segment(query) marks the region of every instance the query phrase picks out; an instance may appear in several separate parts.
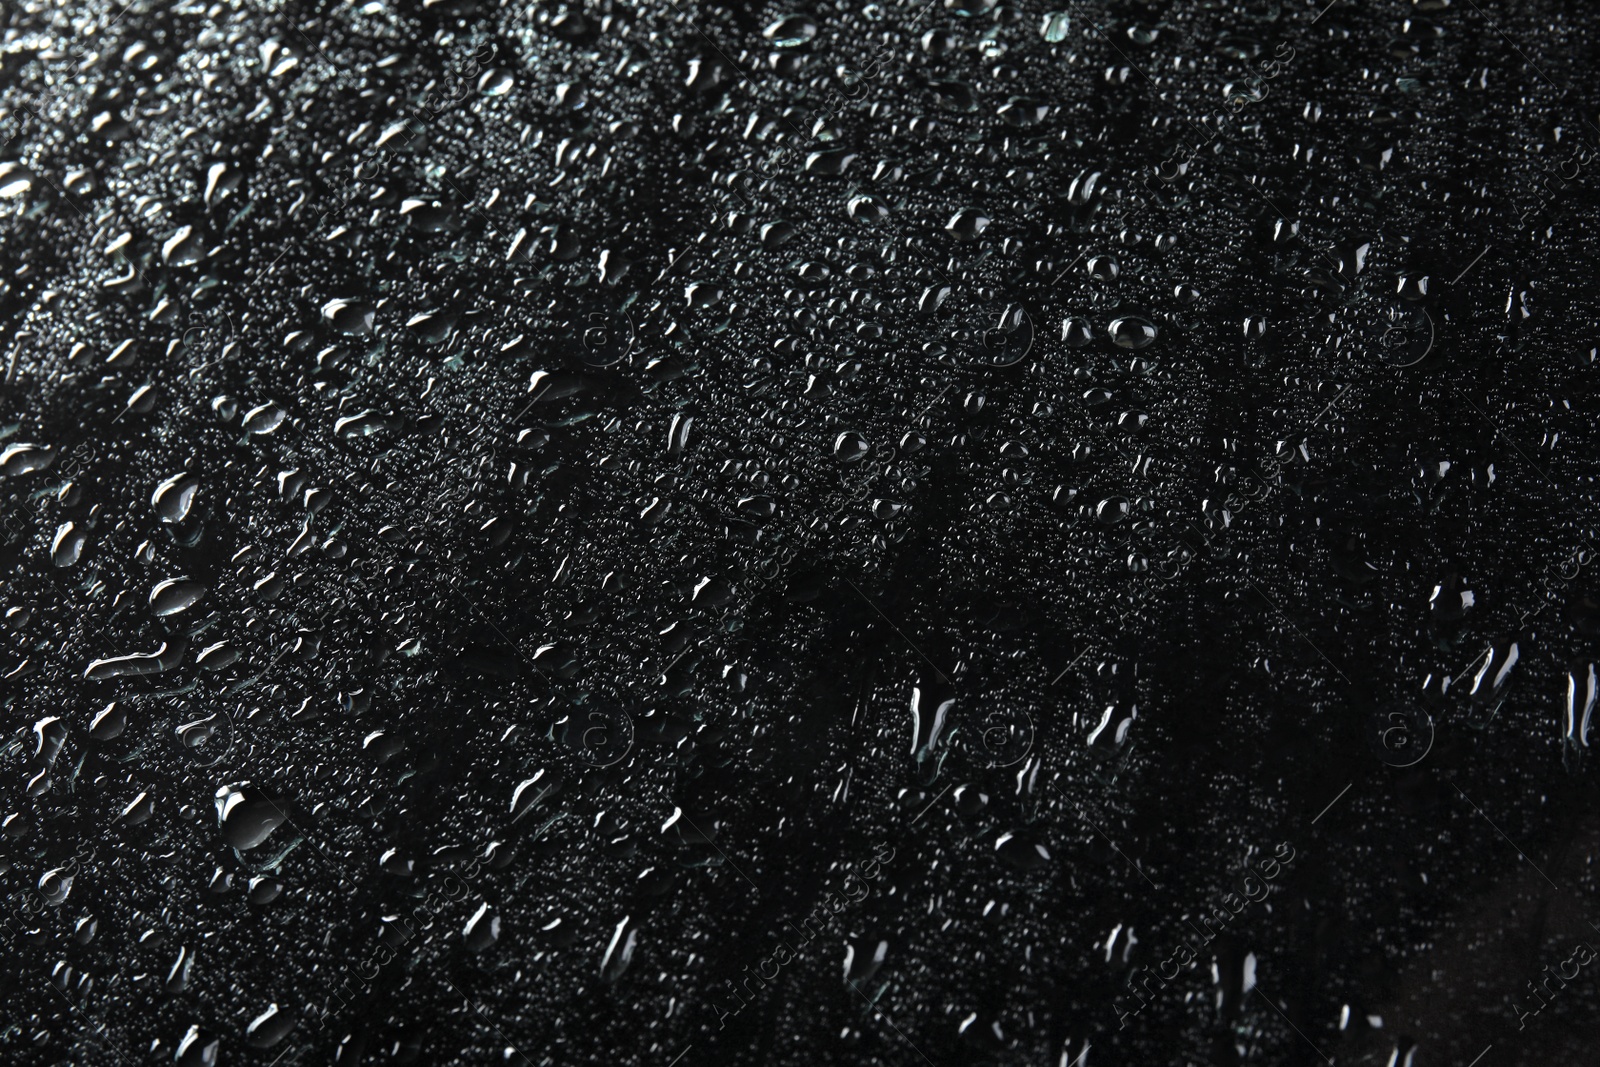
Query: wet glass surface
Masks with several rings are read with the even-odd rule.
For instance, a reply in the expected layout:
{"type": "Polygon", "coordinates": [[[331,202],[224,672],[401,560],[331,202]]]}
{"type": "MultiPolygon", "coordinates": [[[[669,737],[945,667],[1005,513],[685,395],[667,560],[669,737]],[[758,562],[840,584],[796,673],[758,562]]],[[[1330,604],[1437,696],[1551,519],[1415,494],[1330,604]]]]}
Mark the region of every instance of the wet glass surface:
{"type": "Polygon", "coordinates": [[[778,6],[519,2],[181,3],[21,0],[0,12],[0,588],[4,774],[0,774],[0,1059],[12,1064],[1011,1065],[1504,1065],[1588,1062],[1600,1027],[1600,822],[1593,748],[1600,610],[1596,580],[1596,13],[1581,3],[1438,0],[1055,3],[949,0],[778,6]]]}

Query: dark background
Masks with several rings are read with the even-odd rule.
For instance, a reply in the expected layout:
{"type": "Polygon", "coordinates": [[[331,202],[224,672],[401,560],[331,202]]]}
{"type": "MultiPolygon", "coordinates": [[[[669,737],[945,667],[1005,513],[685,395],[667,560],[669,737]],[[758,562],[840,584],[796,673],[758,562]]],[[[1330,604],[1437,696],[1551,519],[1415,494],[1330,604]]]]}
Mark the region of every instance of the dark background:
{"type": "Polygon", "coordinates": [[[1577,3],[905,3],[730,7],[660,4],[9,4],[0,59],[0,297],[4,635],[4,1059],[19,1063],[848,1064],[1523,1064],[1589,1055],[1600,1016],[1591,964],[1535,1015],[1528,983],[1600,938],[1594,756],[1579,730],[1596,656],[1594,169],[1600,162],[1592,11],[1577,3]],[[1126,985],[1162,964],[1282,841],[1296,858],[1135,1016],[1126,985]],[[734,1015],[731,990],[886,847],[881,876],[734,1015]],[[167,615],[155,586],[181,577],[201,599],[167,615]],[[135,674],[93,664],[165,650],[135,674]]]}

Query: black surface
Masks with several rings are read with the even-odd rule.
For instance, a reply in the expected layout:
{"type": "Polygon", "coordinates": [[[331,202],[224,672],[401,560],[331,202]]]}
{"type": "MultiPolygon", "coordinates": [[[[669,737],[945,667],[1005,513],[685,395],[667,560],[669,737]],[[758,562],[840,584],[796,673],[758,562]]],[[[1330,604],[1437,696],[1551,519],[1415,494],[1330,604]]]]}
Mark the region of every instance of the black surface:
{"type": "Polygon", "coordinates": [[[1119,3],[1062,8],[969,1],[790,7],[374,3],[8,6],[0,71],[0,296],[5,728],[3,1059],[20,1064],[1215,1064],[1518,1065],[1594,1058],[1600,824],[1585,709],[1595,668],[1596,157],[1595,14],[1576,2],[1119,3]]]}

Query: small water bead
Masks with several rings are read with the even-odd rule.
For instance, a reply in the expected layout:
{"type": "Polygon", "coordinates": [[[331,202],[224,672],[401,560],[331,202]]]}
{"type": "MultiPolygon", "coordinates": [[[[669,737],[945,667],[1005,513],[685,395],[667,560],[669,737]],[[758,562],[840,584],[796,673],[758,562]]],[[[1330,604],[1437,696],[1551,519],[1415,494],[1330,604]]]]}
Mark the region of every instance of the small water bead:
{"type": "Polygon", "coordinates": [[[321,309],[322,318],[338,332],[351,336],[369,336],[374,332],[376,308],[371,304],[362,300],[338,298],[327,302],[321,309]]]}
{"type": "Polygon", "coordinates": [[[161,581],[152,590],[149,597],[150,610],[159,617],[174,615],[184,611],[199,601],[208,592],[202,583],[186,578],[175,578],[161,581]]]}
{"type": "Polygon", "coordinates": [[[983,212],[975,208],[965,208],[953,215],[946,225],[946,230],[958,238],[965,241],[976,240],[986,230],[990,223],[990,218],[983,212]]]}
{"type": "Polygon", "coordinates": [[[245,414],[243,421],[243,427],[247,433],[254,435],[268,435],[276,431],[287,418],[287,412],[277,405],[270,402],[255,407],[245,414]]]}
{"type": "Polygon", "coordinates": [[[1091,324],[1084,318],[1077,316],[1070,316],[1062,321],[1061,332],[1061,340],[1073,348],[1080,348],[1088,345],[1093,340],[1094,334],[1091,324]]]}
{"type": "Polygon", "coordinates": [[[59,525],[51,544],[51,561],[56,567],[63,568],[71,567],[78,562],[87,540],[87,533],[79,528],[72,521],[59,525]]]}
{"type": "Polygon", "coordinates": [[[162,246],[162,257],[165,262],[173,267],[189,266],[201,261],[204,255],[204,244],[192,226],[184,226],[174,233],[162,246]]]}
{"type": "Polygon", "coordinates": [[[225,785],[216,789],[215,806],[220,834],[227,844],[242,851],[257,847],[289,819],[281,803],[252,787],[225,785]]]}
{"type": "Polygon", "coordinates": [[[1094,256],[1089,259],[1086,265],[1086,269],[1090,276],[1099,281],[1108,282],[1115,281],[1119,274],[1119,264],[1115,257],[1109,256],[1094,256]]]}
{"type": "Polygon", "coordinates": [[[38,880],[37,888],[47,904],[53,907],[57,907],[64,903],[70,894],[75,878],[70,868],[57,868],[45,872],[38,880]]]}
{"type": "Polygon", "coordinates": [[[487,97],[498,97],[509,93],[516,83],[512,72],[503,68],[492,68],[481,75],[478,82],[478,92],[487,97]]]}
{"type": "Polygon", "coordinates": [[[35,444],[19,444],[8,445],[0,455],[0,474],[9,477],[17,477],[29,473],[48,469],[57,459],[56,451],[35,444]]]}
{"type": "Polygon", "coordinates": [[[763,30],[763,35],[777,48],[795,48],[810,42],[817,34],[819,27],[815,19],[805,14],[789,14],[771,23],[763,30]]]}
{"type": "Polygon", "coordinates": [[[34,187],[35,177],[26,167],[17,162],[0,162],[0,199],[20,199],[34,187]]]}
{"type": "Polygon", "coordinates": [[[1155,341],[1159,332],[1158,328],[1148,320],[1138,316],[1125,316],[1113,320],[1108,327],[1108,335],[1113,344],[1120,348],[1131,350],[1138,350],[1147,347],[1155,341]]]}
{"type": "Polygon", "coordinates": [[[854,432],[844,432],[837,436],[833,448],[835,458],[842,463],[854,463],[864,458],[870,450],[870,443],[862,434],[854,432]]]}

